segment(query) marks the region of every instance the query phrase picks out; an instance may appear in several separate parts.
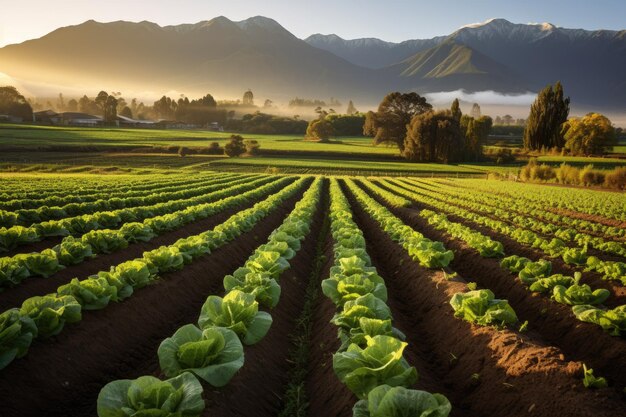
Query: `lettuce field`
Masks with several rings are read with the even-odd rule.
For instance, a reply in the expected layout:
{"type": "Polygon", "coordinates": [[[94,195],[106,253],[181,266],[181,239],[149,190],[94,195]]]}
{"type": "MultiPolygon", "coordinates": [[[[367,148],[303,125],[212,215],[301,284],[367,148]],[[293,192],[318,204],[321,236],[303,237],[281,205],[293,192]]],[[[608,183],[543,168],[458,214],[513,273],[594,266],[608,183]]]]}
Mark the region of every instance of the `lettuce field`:
{"type": "Polygon", "coordinates": [[[427,417],[540,416],[614,417],[626,415],[626,196],[621,193],[476,179],[286,175],[204,172],[140,175],[64,175],[64,179],[34,174],[5,175],[0,183],[0,416],[116,417],[281,416],[427,417]]]}

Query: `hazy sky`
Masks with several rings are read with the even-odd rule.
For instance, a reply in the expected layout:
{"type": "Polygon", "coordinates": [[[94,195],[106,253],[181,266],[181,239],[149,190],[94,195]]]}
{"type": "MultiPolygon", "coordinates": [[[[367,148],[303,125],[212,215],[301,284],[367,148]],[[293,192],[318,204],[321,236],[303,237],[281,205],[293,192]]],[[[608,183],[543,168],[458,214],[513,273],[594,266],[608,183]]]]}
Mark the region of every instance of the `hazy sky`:
{"type": "Polygon", "coordinates": [[[357,0],[178,0],[0,0],[0,46],[39,37],[61,26],[77,24],[90,19],[101,21],[127,20],[132,21],[148,20],[163,25],[195,22],[223,15],[233,20],[241,20],[258,14],[273,18],[297,36],[303,38],[315,33],[335,33],[345,38],[374,37],[394,41],[448,34],[461,26],[495,17],[505,18],[516,23],[549,22],[558,26],[591,29],[626,29],[626,0],[620,0],[357,0]]]}

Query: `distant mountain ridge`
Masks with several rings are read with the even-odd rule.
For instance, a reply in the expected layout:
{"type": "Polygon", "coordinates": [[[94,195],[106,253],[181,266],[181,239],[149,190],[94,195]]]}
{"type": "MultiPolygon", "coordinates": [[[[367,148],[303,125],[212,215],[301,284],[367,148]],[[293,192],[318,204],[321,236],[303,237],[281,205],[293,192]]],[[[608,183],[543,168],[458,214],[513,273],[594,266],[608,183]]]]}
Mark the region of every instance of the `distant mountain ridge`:
{"type": "Polygon", "coordinates": [[[295,97],[355,99],[361,101],[378,102],[385,93],[394,90],[413,90],[422,93],[463,89],[469,92],[489,90],[507,94],[535,91],[560,79],[573,101],[581,104],[626,110],[626,31],[566,29],[549,24],[516,24],[503,19],[494,19],[478,24],[467,25],[446,36],[393,43],[373,38],[346,40],[336,35],[312,35],[304,40],[299,39],[273,19],[259,16],[236,22],[221,16],[193,24],[162,26],[148,21],[99,23],[91,20],[78,25],[58,29],[38,39],[0,48],[0,72],[33,85],[51,84],[79,88],[165,92],[176,91],[192,94],[210,93],[223,97],[238,97],[249,87],[259,96],[282,100],[295,97]]]}

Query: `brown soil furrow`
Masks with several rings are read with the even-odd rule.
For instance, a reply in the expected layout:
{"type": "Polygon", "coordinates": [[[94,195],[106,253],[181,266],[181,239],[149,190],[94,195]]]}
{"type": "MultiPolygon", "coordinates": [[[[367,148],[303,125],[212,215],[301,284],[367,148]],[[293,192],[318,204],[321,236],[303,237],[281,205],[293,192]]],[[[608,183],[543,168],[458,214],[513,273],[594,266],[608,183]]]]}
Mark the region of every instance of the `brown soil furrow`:
{"type": "Polygon", "coordinates": [[[105,384],[115,379],[132,378],[157,372],[158,366],[157,348],[163,339],[170,336],[182,325],[195,322],[207,295],[223,293],[223,277],[241,265],[256,247],[266,241],[268,236],[283,220],[303,193],[302,189],[273,213],[261,221],[249,232],[210,254],[200,258],[180,271],[166,274],[152,285],[140,290],[125,302],[112,304],[103,310],[85,313],[82,321],[65,329],[59,336],[46,341],[35,341],[26,357],[15,361],[2,371],[0,390],[3,394],[2,412],[8,416],[39,417],[44,409],[47,417],[85,416],[94,417],[97,395],[105,384]]]}
{"type": "Polygon", "coordinates": [[[491,289],[498,297],[508,299],[521,321],[528,320],[530,328],[539,332],[546,341],[559,347],[570,359],[582,361],[594,368],[599,375],[608,377],[610,381],[622,387],[626,382],[626,341],[609,335],[598,326],[578,321],[573,315],[570,307],[554,302],[548,297],[530,292],[518,279],[501,268],[497,259],[481,258],[476,251],[460,241],[452,238],[444,232],[435,229],[412,209],[394,209],[393,211],[405,222],[432,240],[442,241],[447,248],[454,251],[455,257],[450,267],[471,281],[477,282],[481,287],[491,289]]]}
{"type": "Polygon", "coordinates": [[[191,223],[172,231],[156,236],[148,242],[138,242],[130,245],[126,248],[109,254],[100,254],[93,258],[79,264],[67,267],[48,278],[32,277],[25,280],[19,285],[0,293],[0,311],[4,311],[9,308],[19,307],[24,300],[30,297],[55,292],[59,286],[68,282],[73,278],[83,279],[100,271],[106,271],[112,266],[131,259],[142,257],[143,253],[164,245],[171,245],[180,239],[195,235],[211,229],[220,224],[234,214],[252,206],[264,196],[259,199],[251,200],[247,203],[216,214],[210,217],[191,223]]]}
{"type": "Polygon", "coordinates": [[[278,305],[270,312],[274,321],[265,339],[252,346],[244,346],[245,364],[226,387],[214,388],[204,383],[207,403],[203,416],[219,417],[276,416],[282,407],[282,396],[286,385],[289,381],[289,371],[291,367],[288,358],[292,343],[290,336],[294,331],[303,306],[302,301],[305,295],[312,269],[316,260],[316,249],[325,211],[321,201],[316,214],[310,232],[303,242],[301,248],[290,262],[291,267],[280,276],[281,295],[278,305]]]}
{"type": "Polygon", "coordinates": [[[543,344],[540,336],[533,332],[522,334],[513,331],[472,325],[455,317],[449,301],[454,292],[467,291],[467,286],[459,280],[447,281],[442,272],[423,268],[411,259],[403,248],[394,242],[380,229],[379,225],[361,210],[357,210],[357,219],[368,241],[368,250],[380,271],[384,271],[389,294],[389,303],[394,309],[394,322],[406,326],[410,350],[417,349],[431,354],[428,362],[418,362],[418,370],[424,369],[437,380],[434,386],[428,385],[431,381],[423,381],[421,388],[439,390],[449,398],[457,415],[470,416],[504,416],[511,417],[532,415],[537,416],[617,416],[622,412],[624,404],[612,390],[590,391],[582,386],[581,363],[565,361],[560,349],[543,344]],[[415,343],[422,344],[420,348],[411,347],[415,343]]]}

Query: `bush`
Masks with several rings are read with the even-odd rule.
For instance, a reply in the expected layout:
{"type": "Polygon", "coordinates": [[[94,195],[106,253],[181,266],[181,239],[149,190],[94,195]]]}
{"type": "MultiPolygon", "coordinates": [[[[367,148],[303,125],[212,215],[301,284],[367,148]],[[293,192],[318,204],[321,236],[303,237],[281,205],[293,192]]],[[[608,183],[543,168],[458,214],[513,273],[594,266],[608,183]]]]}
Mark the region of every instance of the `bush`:
{"type": "Polygon", "coordinates": [[[580,182],[581,170],[575,167],[563,163],[556,171],[556,178],[558,183],[565,184],[577,184],[580,182]]]}
{"type": "Polygon", "coordinates": [[[199,153],[210,155],[223,155],[224,153],[224,149],[220,147],[220,146],[219,142],[213,142],[207,147],[202,149],[199,153]]]}
{"type": "Polygon", "coordinates": [[[495,159],[495,164],[500,165],[514,162],[515,161],[515,157],[511,149],[501,148],[499,148],[493,155],[495,159]]]}
{"type": "Polygon", "coordinates": [[[580,171],[579,178],[579,182],[583,185],[589,186],[594,185],[602,185],[605,180],[605,174],[600,171],[593,171],[593,165],[587,165],[580,171]]]}
{"type": "Polygon", "coordinates": [[[224,150],[225,154],[230,157],[237,157],[241,155],[246,152],[246,148],[243,137],[239,135],[231,135],[229,143],[225,145],[224,150]]]}
{"type": "Polygon", "coordinates": [[[604,186],[610,188],[623,190],[626,189],[626,167],[620,167],[611,172],[606,174],[604,182],[604,186]]]}
{"type": "Polygon", "coordinates": [[[178,150],[178,154],[180,157],[184,157],[189,154],[190,154],[190,149],[186,147],[181,146],[178,150]]]}
{"type": "Polygon", "coordinates": [[[255,140],[245,140],[246,153],[249,155],[258,155],[260,147],[259,141],[255,140]]]}

